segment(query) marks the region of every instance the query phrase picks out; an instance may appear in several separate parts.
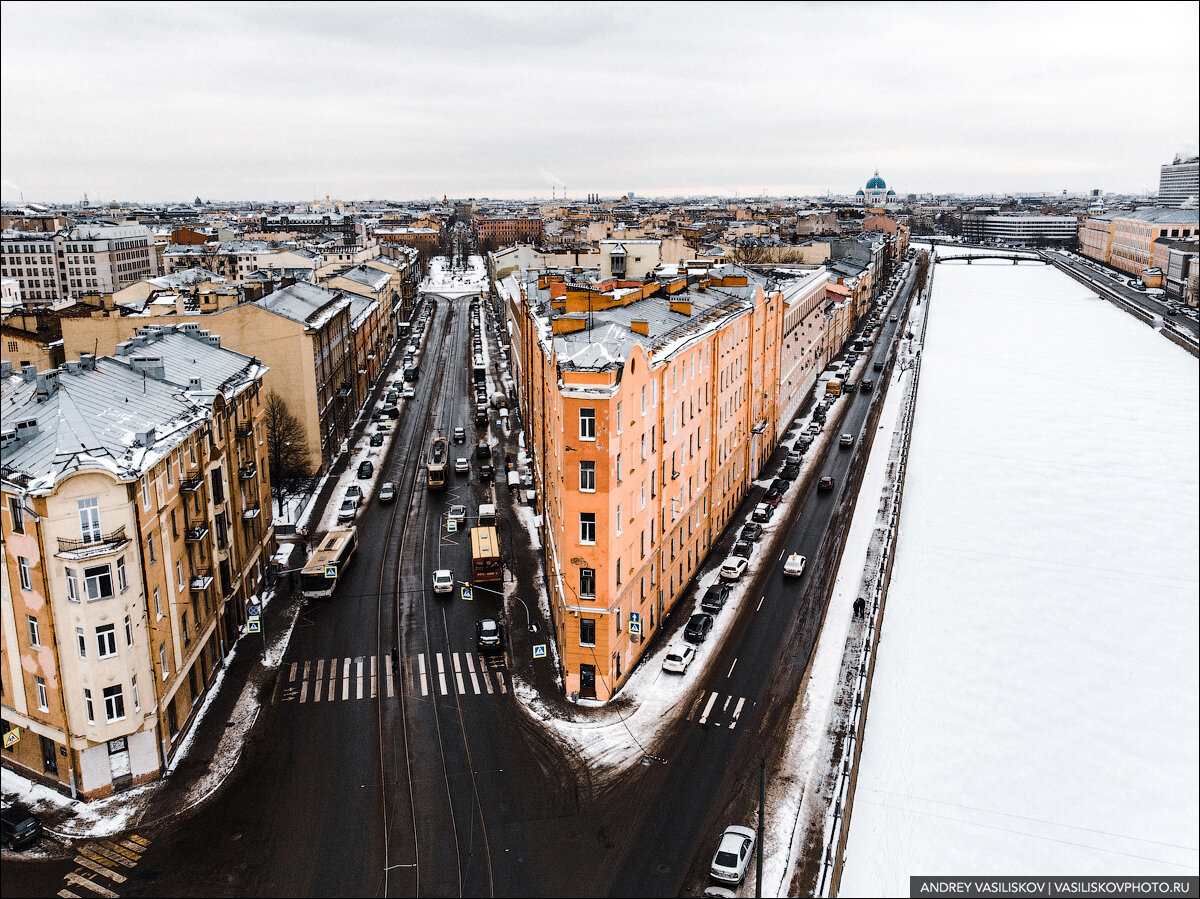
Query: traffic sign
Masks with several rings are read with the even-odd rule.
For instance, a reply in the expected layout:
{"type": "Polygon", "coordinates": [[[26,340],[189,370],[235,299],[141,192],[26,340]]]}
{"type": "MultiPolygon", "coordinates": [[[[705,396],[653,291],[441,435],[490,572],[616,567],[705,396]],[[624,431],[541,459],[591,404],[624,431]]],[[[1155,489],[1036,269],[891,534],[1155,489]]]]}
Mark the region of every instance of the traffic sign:
{"type": "Polygon", "coordinates": [[[638,622],[642,619],[640,613],[630,611],[629,618],[630,622],[638,622]]]}
{"type": "Polygon", "coordinates": [[[21,737],[21,733],[19,728],[15,727],[4,734],[3,743],[4,748],[10,748],[20,741],[21,737]]]}
{"type": "Polygon", "coordinates": [[[469,585],[462,585],[461,590],[461,598],[464,600],[472,600],[473,598],[472,587],[469,585]]]}
{"type": "Polygon", "coordinates": [[[540,658],[545,658],[547,655],[547,644],[537,644],[533,645],[533,658],[537,659],[540,658]]]}
{"type": "Polygon", "coordinates": [[[261,633],[261,622],[257,619],[252,619],[247,622],[247,631],[250,633],[261,633]]]}
{"type": "Polygon", "coordinates": [[[453,533],[457,532],[457,519],[448,519],[447,524],[447,529],[449,533],[453,533]]]}
{"type": "Polygon", "coordinates": [[[247,606],[247,613],[250,618],[258,618],[261,614],[261,607],[256,603],[251,602],[247,606]]]}
{"type": "Polygon", "coordinates": [[[640,635],[642,631],[641,621],[629,621],[629,633],[632,635],[640,635]]]}
{"type": "Polygon", "coordinates": [[[338,568],[337,564],[329,564],[324,567],[324,577],[327,579],[336,579],[338,575],[338,568]]]}

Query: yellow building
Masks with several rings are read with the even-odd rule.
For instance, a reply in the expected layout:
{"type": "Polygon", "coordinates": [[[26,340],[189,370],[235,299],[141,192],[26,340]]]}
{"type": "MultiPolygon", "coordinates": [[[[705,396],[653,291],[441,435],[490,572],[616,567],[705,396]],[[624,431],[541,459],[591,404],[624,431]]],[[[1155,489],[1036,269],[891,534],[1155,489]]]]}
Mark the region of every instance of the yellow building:
{"type": "Polygon", "coordinates": [[[823,320],[825,270],[796,270],[803,287],[786,297],[777,285],[789,277],[775,272],[771,280],[740,267],[694,262],[663,267],[648,281],[595,280],[566,270],[510,275],[497,288],[508,309],[526,440],[541,504],[543,545],[556,633],[567,692],[607,700],[622,684],[663,619],[689,592],[692,579],[786,428],[785,409],[799,406],[799,381],[813,382],[813,349],[823,339],[807,330],[823,320]]]}
{"type": "Polygon", "coordinates": [[[1183,239],[1194,238],[1200,231],[1200,217],[1196,210],[1155,207],[1146,207],[1130,212],[1111,213],[1087,219],[1080,228],[1080,246],[1082,254],[1132,275],[1139,275],[1144,269],[1154,266],[1154,242],[1160,238],[1183,239]]]}
{"type": "Polygon", "coordinates": [[[157,777],[172,757],[246,619],[246,601],[261,593],[273,536],[261,393],[263,366],[251,357],[224,349],[207,333],[173,327],[153,330],[118,347],[114,357],[85,356],[54,371],[14,370],[6,361],[0,374],[5,400],[2,490],[3,563],[0,567],[4,764],[81,798],[96,798],[157,777]]]}

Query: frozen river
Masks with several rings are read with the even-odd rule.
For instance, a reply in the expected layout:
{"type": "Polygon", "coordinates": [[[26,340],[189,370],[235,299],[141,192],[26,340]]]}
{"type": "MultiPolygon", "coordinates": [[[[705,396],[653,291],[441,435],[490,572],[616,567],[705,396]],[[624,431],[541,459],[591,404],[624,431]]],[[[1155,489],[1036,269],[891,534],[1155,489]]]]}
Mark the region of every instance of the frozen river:
{"type": "Polygon", "coordinates": [[[1048,266],[937,265],[892,582],[876,670],[842,884],[842,896],[908,896],[908,875],[1197,874],[1200,841],[1198,707],[1200,700],[1200,490],[1198,360],[1048,266]]]}

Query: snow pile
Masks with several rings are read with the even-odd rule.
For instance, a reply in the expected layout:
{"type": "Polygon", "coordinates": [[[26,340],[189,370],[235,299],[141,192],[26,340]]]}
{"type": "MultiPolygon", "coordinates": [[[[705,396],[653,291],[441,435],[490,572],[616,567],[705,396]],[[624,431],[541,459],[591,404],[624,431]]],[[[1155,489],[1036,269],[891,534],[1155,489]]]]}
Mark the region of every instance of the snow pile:
{"type": "Polygon", "coordinates": [[[910,874],[1163,875],[1197,873],[1200,664],[1196,603],[1200,573],[1200,469],[1197,361],[1050,267],[976,264],[938,267],[885,627],[874,682],[841,891],[845,895],[908,895],[910,874]]]}

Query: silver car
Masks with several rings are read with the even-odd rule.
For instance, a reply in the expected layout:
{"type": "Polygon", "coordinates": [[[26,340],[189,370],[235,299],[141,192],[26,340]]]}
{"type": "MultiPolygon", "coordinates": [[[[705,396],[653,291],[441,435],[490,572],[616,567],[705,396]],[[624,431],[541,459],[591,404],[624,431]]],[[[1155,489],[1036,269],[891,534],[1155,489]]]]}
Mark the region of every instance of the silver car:
{"type": "Polygon", "coordinates": [[[739,825],[732,825],[727,827],[711,863],[710,874],[715,880],[727,883],[741,884],[744,878],[754,851],[756,834],[751,828],[739,825]]]}

